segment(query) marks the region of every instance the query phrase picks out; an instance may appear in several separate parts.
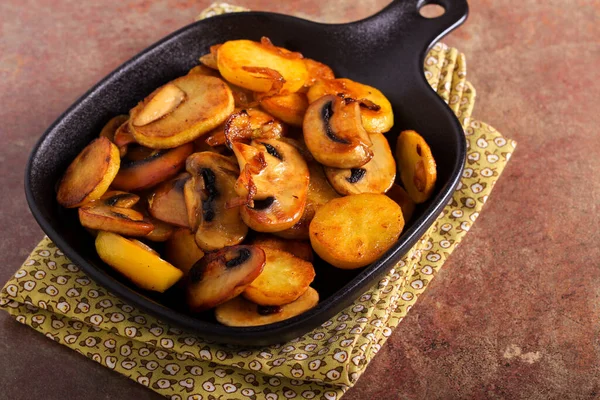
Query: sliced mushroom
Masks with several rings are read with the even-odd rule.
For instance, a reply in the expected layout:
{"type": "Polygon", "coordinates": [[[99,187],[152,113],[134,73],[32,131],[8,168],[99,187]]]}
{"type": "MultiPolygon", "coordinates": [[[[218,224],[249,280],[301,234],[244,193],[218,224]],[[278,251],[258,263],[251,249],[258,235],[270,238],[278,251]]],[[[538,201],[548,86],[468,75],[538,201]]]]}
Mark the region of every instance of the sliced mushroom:
{"type": "Polygon", "coordinates": [[[186,93],[174,84],[168,83],[155,91],[135,115],[131,122],[133,126],[137,127],[146,125],[159,119],[175,110],[186,98],[186,93]]]}
{"type": "Polygon", "coordinates": [[[99,199],[104,205],[114,207],[130,208],[134,206],[140,199],[138,195],[131,193],[120,191],[111,190],[107,192],[99,199]]]}
{"type": "Polygon", "coordinates": [[[353,101],[348,102],[338,96],[328,95],[310,104],[305,115],[303,125],[304,139],[307,147],[317,161],[326,166],[340,168],[358,168],[365,164],[372,158],[373,154],[370,149],[371,141],[361,122],[359,106],[357,102],[353,101]]]}
{"type": "Polygon", "coordinates": [[[239,206],[229,206],[230,202],[237,197],[235,185],[239,172],[237,165],[227,157],[211,152],[195,153],[188,158],[186,168],[192,177],[184,186],[184,196],[188,212],[189,224],[195,232],[196,241],[199,247],[207,251],[215,250],[241,243],[247,234],[248,228],[241,219],[239,206]]]}
{"type": "Polygon", "coordinates": [[[234,298],[216,307],[215,314],[216,320],[225,325],[235,327],[244,327],[265,325],[285,320],[301,314],[313,308],[318,304],[319,298],[318,292],[310,286],[303,295],[293,302],[282,306],[260,306],[240,296],[234,298]]]}
{"type": "Polygon", "coordinates": [[[146,239],[155,242],[165,242],[171,237],[174,232],[176,228],[172,225],[152,217],[153,216],[146,216],[147,219],[153,224],[154,228],[150,233],[145,236],[146,239]]]}
{"type": "Polygon", "coordinates": [[[431,197],[434,189],[437,176],[437,167],[430,148],[424,139],[417,132],[410,130],[401,132],[398,138],[396,149],[396,157],[399,171],[402,182],[406,190],[415,203],[422,203],[431,197]]]}
{"type": "Polygon", "coordinates": [[[240,109],[230,115],[223,125],[212,131],[206,139],[206,143],[212,146],[226,145],[230,147],[232,142],[237,141],[250,141],[254,139],[275,139],[281,137],[285,132],[285,127],[282,123],[272,116],[258,109],[252,108],[247,109],[240,109]]]}
{"type": "Polygon", "coordinates": [[[106,206],[101,204],[99,205],[86,206],[79,208],[78,212],[80,221],[83,226],[89,229],[112,232],[128,236],[145,236],[151,232],[155,227],[149,220],[145,219],[143,214],[130,208],[106,206]]]}
{"type": "Polygon", "coordinates": [[[293,226],[286,230],[278,232],[274,232],[274,234],[283,238],[305,240],[309,239],[309,226],[317,210],[331,200],[339,197],[339,194],[332,188],[325,175],[322,165],[313,160],[307,162],[310,175],[310,179],[306,205],[301,219],[293,226]]]}
{"type": "Polygon", "coordinates": [[[313,103],[325,95],[337,95],[346,98],[356,99],[359,102],[362,122],[364,128],[369,134],[378,133],[384,133],[390,130],[393,125],[394,121],[392,106],[387,98],[376,88],[353,81],[349,79],[342,78],[330,80],[325,79],[319,80],[310,88],[307,94],[309,103],[313,103]]]}
{"type": "Polygon", "coordinates": [[[157,184],[176,175],[184,165],[186,158],[193,152],[193,144],[189,143],[172,149],[158,150],[150,149],[142,147],[137,147],[128,151],[127,155],[121,162],[121,167],[112,184],[115,188],[128,191],[135,191],[152,187],[157,184]]]}
{"type": "Polygon", "coordinates": [[[153,217],[168,223],[183,227],[189,227],[189,223],[184,194],[184,185],[191,177],[190,173],[185,172],[180,174],[176,177],[159,185],[151,194],[148,200],[148,208],[149,212],[153,217]]]}
{"type": "Polygon", "coordinates": [[[198,312],[214,307],[239,295],[262,271],[265,264],[265,253],[261,248],[254,246],[240,246],[227,247],[215,252],[206,254],[189,270],[187,286],[187,302],[191,311],[198,312]]]}
{"type": "Polygon", "coordinates": [[[224,81],[215,77],[198,74],[189,74],[174,80],[162,88],[160,88],[131,110],[129,127],[136,141],[144,146],[159,149],[172,148],[190,142],[220,125],[234,110],[234,100],[230,89],[224,81]],[[178,88],[167,93],[169,101],[163,101],[164,107],[153,109],[160,111],[148,112],[149,117],[139,122],[138,118],[145,115],[154,98],[164,91],[166,87],[178,88]],[[183,102],[180,92],[186,96],[183,102]],[[163,117],[151,120],[158,115],[163,117]],[[135,125],[139,123],[144,125],[135,125]]]}
{"type": "Polygon", "coordinates": [[[393,185],[396,175],[396,164],[388,142],[383,134],[374,134],[370,136],[373,144],[371,148],[374,157],[367,163],[360,168],[344,169],[325,167],[324,170],[328,180],[336,191],[342,195],[346,195],[362,193],[384,193],[393,185]]]}
{"type": "Polygon", "coordinates": [[[297,223],[301,217],[305,207],[309,183],[309,172],[306,162],[298,150],[290,144],[276,140],[255,140],[249,145],[238,142],[233,143],[233,149],[240,166],[240,175],[236,185],[236,191],[240,198],[240,203],[244,204],[240,210],[243,221],[251,228],[260,232],[275,232],[285,230],[297,223]]]}

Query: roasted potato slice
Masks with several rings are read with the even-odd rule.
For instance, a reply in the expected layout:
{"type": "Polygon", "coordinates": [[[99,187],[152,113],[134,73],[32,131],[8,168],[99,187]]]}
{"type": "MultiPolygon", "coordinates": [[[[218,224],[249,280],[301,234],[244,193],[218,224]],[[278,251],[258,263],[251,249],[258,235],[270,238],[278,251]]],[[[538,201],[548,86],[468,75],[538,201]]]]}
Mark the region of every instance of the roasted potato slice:
{"type": "Polygon", "coordinates": [[[288,124],[301,127],[303,122],[304,116],[308,107],[308,100],[306,94],[302,93],[294,93],[279,95],[268,96],[257,92],[254,97],[259,101],[260,106],[268,113],[288,124]]]}
{"type": "MultiPolygon", "coordinates": [[[[188,71],[188,74],[196,74],[221,78],[221,76],[217,69],[215,68],[214,69],[203,64],[194,67],[188,71]]],[[[216,68],[216,59],[215,61],[215,66],[216,68]]]]}
{"type": "Polygon", "coordinates": [[[270,139],[268,140],[257,140],[248,145],[238,142],[233,143],[233,149],[240,166],[240,176],[236,183],[235,190],[239,196],[240,212],[243,220],[250,228],[260,232],[275,232],[288,229],[298,222],[302,215],[305,207],[309,183],[309,173],[305,160],[295,147],[285,142],[270,139]]]}
{"type": "Polygon", "coordinates": [[[396,164],[388,142],[383,134],[372,134],[370,137],[373,143],[371,150],[373,153],[373,158],[360,168],[344,169],[325,167],[324,171],[332,187],[340,194],[345,195],[363,193],[385,193],[391,186],[394,182],[396,175],[396,164]]]}
{"type": "Polygon", "coordinates": [[[206,143],[211,146],[215,146],[226,145],[230,148],[233,141],[242,141],[249,142],[254,139],[276,139],[282,136],[285,132],[285,127],[282,123],[272,116],[258,109],[252,108],[247,109],[242,109],[238,110],[228,117],[224,124],[211,132],[206,139],[206,143]]]}
{"type": "Polygon", "coordinates": [[[122,160],[120,169],[112,184],[114,188],[127,191],[136,191],[152,187],[159,183],[176,175],[185,164],[186,159],[193,152],[193,144],[189,143],[172,149],[156,150],[145,148],[130,149],[126,157],[122,160]],[[139,153],[142,153],[141,158],[136,157],[138,153],[137,149],[140,149],[139,153]]]}
{"type": "Polygon", "coordinates": [[[191,179],[191,175],[186,172],[180,174],[176,177],[159,185],[150,195],[148,199],[148,211],[153,217],[165,222],[171,224],[183,227],[189,227],[189,223],[187,210],[184,195],[184,186],[187,181],[191,179]]]}
{"type": "Polygon", "coordinates": [[[120,164],[119,149],[107,137],[99,137],[84,148],[68,167],[60,182],[58,187],[57,198],[58,203],[64,207],[69,208],[78,207],[88,202],[99,199],[107,190],[113,181],[119,170],[120,164]]]}
{"type": "Polygon", "coordinates": [[[316,290],[310,286],[298,299],[288,304],[281,306],[260,306],[245,299],[241,296],[236,297],[216,307],[215,312],[216,319],[221,323],[228,326],[239,327],[243,327],[265,325],[285,320],[301,314],[313,308],[318,304],[319,296],[316,290]]]}
{"type": "Polygon", "coordinates": [[[423,203],[432,195],[437,177],[437,173],[436,164],[430,149],[427,143],[417,132],[410,130],[402,131],[398,139],[396,149],[396,157],[399,171],[402,182],[407,192],[415,203],[423,203]]]}
{"type": "Polygon", "coordinates": [[[80,222],[84,227],[95,230],[99,230],[112,232],[128,236],[144,236],[150,233],[155,227],[151,222],[144,218],[143,214],[129,208],[105,206],[106,205],[97,205],[93,204],[92,206],[84,206],[79,208],[78,211],[80,222]]]}
{"type": "Polygon", "coordinates": [[[309,242],[297,240],[290,240],[264,234],[256,236],[252,241],[252,244],[264,248],[268,248],[280,250],[290,253],[295,256],[309,262],[313,262],[313,252],[309,242]]]}
{"type": "Polygon", "coordinates": [[[186,296],[189,309],[193,312],[199,312],[214,307],[239,295],[263,270],[265,263],[265,253],[261,248],[254,246],[240,246],[227,247],[215,252],[205,254],[189,271],[188,278],[186,296]]]}
{"type": "Polygon", "coordinates": [[[364,129],[362,125],[358,103],[353,101],[347,103],[344,99],[337,96],[327,95],[310,104],[306,112],[303,123],[304,140],[308,149],[316,160],[326,166],[338,168],[359,168],[371,160],[373,154],[370,148],[372,144],[370,137],[364,129]]]}
{"type": "Polygon", "coordinates": [[[234,111],[234,100],[230,89],[225,82],[215,77],[197,74],[190,74],[176,79],[164,86],[156,90],[143,101],[131,110],[129,127],[136,141],[143,146],[159,149],[172,148],[190,142],[220,125],[234,111]],[[149,115],[148,119],[143,119],[141,122],[152,121],[141,125],[136,125],[136,121],[144,115],[149,115]],[[151,119],[158,115],[162,116],[157,119],[151,119]],[[160,102],[155,102],[158,95],[160,102]]]}
{"type": "Polygon", "coordinates": [[[332,199],[340,197],[338,193],[331,187],[325,175],[322,165],[313,160],[307,162],[309,170],[310,176],[309,186],[306,205],[302,217],[295,225],[288,229],[283,231],[275,232],[273,234],[280,237],[288,239],[309,240],[309,226],[317,210],[332,199]]]}
{"type": "Polygon", "coordinates": [[[260,43],[248,40],[234,40],[226,42],[217,49],[217,65],[222,76],[228,81],[236,85],[256,92],[291,93],[298,91],[304,84],[308,77],[308,72],[300,54],[292,53],[287,50],[274,46],[267,39],[260,43]]]}
{"type": "Polygon", "coordinates": [[[187,170],[191,175],[191,179],[184,185],[184,196],[188,213],[190,227],[196,232],[196,241],[199,247],[207,251],[217,250],[229,246],[241,243],[247,234],[248,228],[242,221],[239,210],[240,206],[229,206],[230,202],[237,197],[235,190],[236,179],[239,174],[239,170],[236,164],[227,157],[211,152],[195,153],[188,158],[186,165],[187,170]]]}
{"type": "Polygon", "coordinates": [[[404,221],[407,222],[411,219],[414,213],[416,205],[414,201],[410,197],[406,191],[399,185],[393,184],[391,188],[386,192],[386,195],[396,202],[400,206],[402,210],[404,221]]]}
{"type": "Polygon", "coordinates": [[[320,257],[334,266],[343,269],[353,269],[363,267],[373,262],[389,249],[399,237],[404,225],[403,215],[400,206],[384,194],[363,193],[339,198],[332,200],[318,210],[310,225],[310,239],[312,247],[320,257]]]}
{"type": "Polygon", "coordinates": [[[303,59],[308,72],[308,78],[305,83],[305,86],[309,87],[313,85],[318,81],[323,80],[331,80],[335,79],[334,74],[330,67],[324,64],[314,60],[307,58],[303,59]]]}
{"type": "Polygon", "coordinates": [[[143,289],[152,291],[163,292],[172,286],[183,276],[183,272],[173,266],[159,257],[156,252],[148,250],[139,244],[125,238],[115,233],[100,231],[96,238],[95,244],[98,254],[102,260],[129,279],[137,286],[143,289]]]}
{"type": "Polygon", "coordinates": [[[264,268],[260,275],[249,284],[243,292],[243,296],[247,299],[257,304],[267,306],[279,306],[293,302],[301,296],[308,288],[315,276],[315,271],[312,264],[287,252],[270,247],[262,246],[266,256],[266,260],[264,268]]]}
{"type": "Polygon", "coordinates": [[[128,115],[119,115],[110,119],[101,131],[99,136],[108,138],[111,142],[115,143],[115,133],[120,126],[125,123],[129,119],[128,115]]]}
{"type": "Polygon", "coordinates": [[[356,100],[360,105],[360,109],[364,128],[369,134],[378,133],[384,133],[390,130],[394,123],[394,119],[392,107],[388,99],[377,89],[370,86],[358,83],[349,79],[342,78],[331,80],[319,80],[310,88],[307,94],[309,103],[313,103],[325,95],[338,95],[345,98],[350,98],[356,100]]]}
{"type": "Polygon", "coordinates": [[[195,235],[187,228],[178,228],[165,243],[165,259],[173,265],[183,271],[187,276],[187,274],[194,264],[204,256],[204,252],[199,248],[195,240],[195,235]]]}

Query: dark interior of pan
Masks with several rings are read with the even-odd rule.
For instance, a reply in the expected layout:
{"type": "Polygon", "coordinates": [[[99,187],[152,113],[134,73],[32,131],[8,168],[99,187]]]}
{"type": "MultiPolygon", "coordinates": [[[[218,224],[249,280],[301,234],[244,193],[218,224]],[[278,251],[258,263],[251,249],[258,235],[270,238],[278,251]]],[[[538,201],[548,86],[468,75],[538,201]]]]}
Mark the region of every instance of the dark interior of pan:
{"type": "Polygon", "coordinates": [[[249,345],[261,345],[289,340],[317,327],[343,309],[379,279],[407,252],[439,214],[450,198],[461,175],[465,157],[465,143],[463,130],[452,112],[428,85],[423,76],[423,60],[428,48],[440,38],[465,20],[468,11],[466,0],[440,0],[435,2],[445,8],[445,15],[429,20],[419,15],[419,8],[426,2],[415,0],[397,0],[376,15],[361,21],[338,25],[320,24],[284,15],[256,12],[223,15],[192,24],[172,34],[125,63],[85,94],[61,116],[43,135],[33,150],[26,170],[25,185],[27,199],[32,212],[41,227],[60,249],[92,278],[118,296],[172,324],[193,332],[204,338],[226,343],[249,345]],[[315,309],[289,320],[270,325],[248,328],[232,328],[218,324],[211,314],[189,315],[174,291],[161,295],[142,292],[103,263],[96,254],[93,238],[79,225],[76,211],[61,209],[55,199],[55,184],[70,162],[99,132],[103,125],[114,115],[125,113],[158,86],[186,73],[212,45],[234,39],[260,40],[261,36],[267,36],[276,44],[330,65],[338,77],[346,77],[379,88],[393,104],[395,125],[388,136],[392,146],[399,132],[411,128],[422,134],[430,145],[438,167],[438,182],[433,198],[419,207],[394,247],[375,263],[363,269],[352,271],[338,270],[318,260],[315,264],[317,276],[313,286],[320,292],[321,302],[315,309]]]}

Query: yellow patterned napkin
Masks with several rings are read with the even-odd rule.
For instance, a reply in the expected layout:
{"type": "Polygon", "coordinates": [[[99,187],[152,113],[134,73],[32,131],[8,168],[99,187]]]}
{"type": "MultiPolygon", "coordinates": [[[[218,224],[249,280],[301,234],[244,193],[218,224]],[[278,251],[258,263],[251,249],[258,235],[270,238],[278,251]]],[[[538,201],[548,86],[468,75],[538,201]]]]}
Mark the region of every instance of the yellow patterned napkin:
{"type": "Polygon", "coordinates": [[[289,398],[338,400],[357,381],[369,363],[433,278],[476,219],[516,145],[485,123],[470,119],[476,92],[466,78],[465,56],[439,42],[426,57],[425,74],[430,84],[456,113],[464,127],[468,146],[468,158],[463,177],[452,199],[435,222],[420,240],[385,277],[343,311],[320,327],[288,343],[258,348],[243,348],[210,343],[194,334],[172,327],[124,302],[90,279],[47,238],[43,239],[23,265],[6,284],[0,295],[0,305],[20,322],[30,326],[50,338],[172,399],[282,399],[289,398]]]}

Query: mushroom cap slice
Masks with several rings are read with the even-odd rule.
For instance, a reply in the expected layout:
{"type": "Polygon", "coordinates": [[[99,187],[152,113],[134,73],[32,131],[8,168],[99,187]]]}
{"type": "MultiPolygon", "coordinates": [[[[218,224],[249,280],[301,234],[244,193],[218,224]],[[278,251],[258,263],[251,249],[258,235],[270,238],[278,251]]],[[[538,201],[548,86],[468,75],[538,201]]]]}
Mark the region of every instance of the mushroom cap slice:
{"type": "Polygon", "coordinates": [[[186,295],[188,305],[191,311],[198,312],[214,307],[239,295],[262,271],[265,264],[265,253],[261,248],[254,246],[241,245],[226,247],[216,252],[208,253],[191,268],[188,275],[186,295]]]}
{"type": "Polygon", "coordinates": [[[138,195],[122,191],[114,190],[110,190],[105,193],[99,200],[106,206],[130,208],[137,204],[140,199],[138,195]]]}
{"type": "Polygon", "coordinates": [[[189,74],[174,80],[167,85],[178,88],[185,95],[185,99],[168,113],[157,119],[142,126],[136,126],[134,122],[138,117],[151,102],[156,95],[164,92],[162,87],[151,94],[146,99],[131,110],[129,127],[136,141],[145,146],[158,149],[171,148],[187,143],[208,132],[223,122],[234,111],[234,100],[231,90],[228,85],[219,78],[197,74],[189,74]]]}
{"type": "Polygon", "coordinates": [[[120,164],[119,148],[107,138],[103,136],[94,140],[80,152],[78,156],[74,159],[67,169],[60,182],[58,187],[57,198],[58,203],[64,207],[69,208],[78,207],[88,202],[99,199],[107,190],[113,181],[119,170],[120,164]]]}
{"type": "Polygon", "coordinates": [[[360,168],[344,169],[325,167],[324,170],[327,177],[333,188],[340,194],[345,195],[363,193],[384,193],[393,185],[396,175],[396,163],[388,142],[383,134],[372,134],[370,137],[373,144],[371,148],[373,154],[373,158],[360,168]]]}
{"type": "Polygon", "coordinates": [[[247,234],[248,228],[241,219],[239,206],[230,206],[231,201],[238,197],[234,187],[239,173],[239,169],[235,162],[228,158],[219,154],[210,152],[193,153],[186,162],[186,169],[191,175],[191,179],[184,185],[184,196],[190,220],[190,225],[195,232],[196,241],[199,247],[206,251],[216,250],[229,246],[241,243],[247,234]]]}
{"type": "Polygon", "coordinates": [[[79,207],[78,212],[80,222],[84,227],[95,230],[99,230],[112,232],[128,236],[144,236],[150,233],[155,228],[153,224],[145,218],[143,214],[129,208],[106,206],[101,204],[97,205],[79,207]]]}
{"type": "Polygon", "coordinates": [[[112,183],[112,187],[127,191],[136,191],[152,187],[159,183],[176,175],[185,164],[186,159],[193,152],[193,144],[188,143],[181,146],[171,149],[156,150],[142,147],[138,147],[129,150],[125,158],[122,160],[119,172],[112,183]]]}
{"type": "Polygon", "coordinates": [[[255,140],[249,145],[238,142],[233,143],[233,149],[240,166],[240,176],[236,184],[236,191],[241,198],[246,200],[240,210],[243,221],[251,228],[260,232],[275,232],[288,229],[300,220],[306,203],[309,183],[309,172],[306,162],[300,153],[294,146],[279,140],[271,139],[267,140],[255,140]]]}
{"type": "Polygon", "coordinates": [[[318,292],[310,286],[298,299],[291,303],[277,307],[262,307],[240,296],[234,298],[216,307],[215,314],[216,320],[227,326],[238,327],[256,326],[265,325],[285,320],[301,314],[313,308],[318,304],[319,298],[318,292]]]}
{"type": "Polygon", "coordinates": [[[286,128],[282,123],[272,116],[259,109],[252,108],[246,109],[238,109],[228,117],[225,123],[213,130],[206,139],[206,143],[211,146],[226,145],[230,147],[232,142],[237,141],[244,141],[248,142],[254,139],[276,139],[285,134],[286,128]]]}
{"type": "Polygon", "coordinates": [[[326,80],[328,79],[319,80],[310,88],[307,94],[310,104],[325,95],[339,95],[346,98],[351,98],[357,100],[360,105],[361,117],[364,128],[369,134],[378,133],[384,133],[390,130],[394,123],[394,119],[392,107],[389,101],[382,92],[373,87],[356,82],[349,79],[339,78],[340,79],[326,80]]]}
{"type": "Polygon", "coordinates": [[[410,130],[401,132],[398,138],[396,149],[396,157],[399,171],[402,182],[406,190],[415,203],[422,203],[431,197],[434,189],[437,176],[437,167],[430,148],[424,139],[417,132],[410,130]]]}
{"type": "Polygon", "coordinates": [[[359,106],[357,102],[353,101],[348,102],[338,96],[327,95],[310,104],[306,112],[303,123],[303,132],[306,145],[312,155],[317,161],[326,166],[340,168],[357,168],[367,163],[373,155],[370,149],[371,141],[361,122],[359,106]]]}
{"type": "Polygon", "coordinates": [[[148,211],[153,217],[167,223],[183,227],[189,227],[188,217],[184,195],[184,185],[191,177],[190,173],[185,172],[180,174],[176,177],[159,185],[150,195],[148,199],[148,211]]]}

